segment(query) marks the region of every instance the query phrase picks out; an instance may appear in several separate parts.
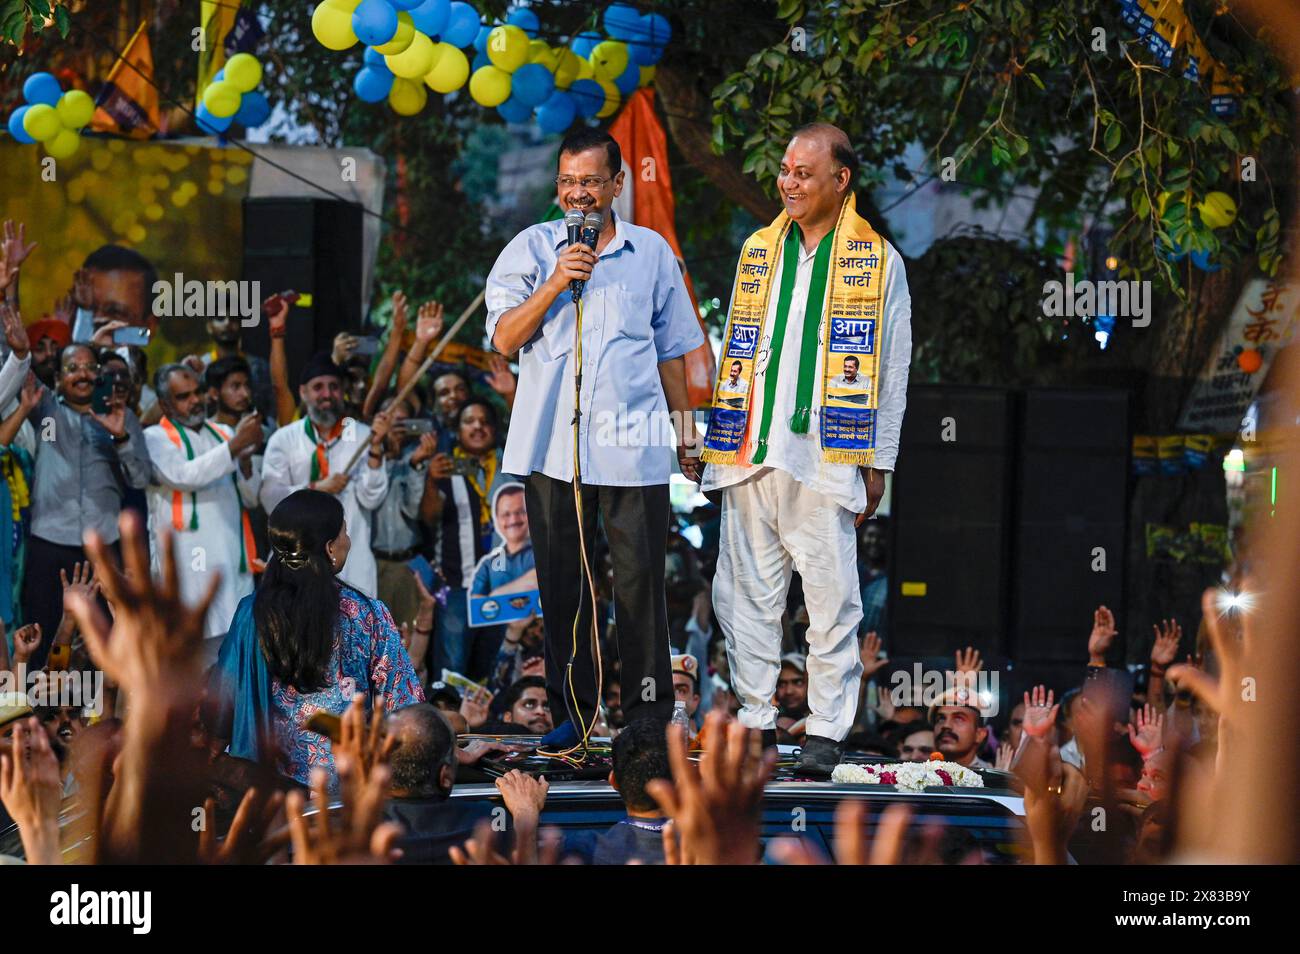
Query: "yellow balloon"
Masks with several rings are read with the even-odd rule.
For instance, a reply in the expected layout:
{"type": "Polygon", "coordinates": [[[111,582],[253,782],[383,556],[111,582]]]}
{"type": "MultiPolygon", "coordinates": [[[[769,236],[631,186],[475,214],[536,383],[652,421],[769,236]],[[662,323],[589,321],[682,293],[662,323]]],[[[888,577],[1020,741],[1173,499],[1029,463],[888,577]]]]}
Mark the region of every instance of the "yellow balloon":
{"type": "Polygon", "coordinates": [[[65,159],[73,155],[78,150],[81,138],[79,133],[72,129],[62,129],[54,137],[43,144],[46,154],[58,160],[65,159]]]}
{"type": "Polygon", "coordinates": [[[589,58],[598,79],[614,80],[625,72],[629,61],[629,54],[627,45],[621,41],[607,40],[596,45],[592,50],[589,58]]]}
{"type": "Polygon", "coordinates": [[[413,42],[417,32],[410,14],[404,11],[398,11],[398,27],[394,35],[388,42],[372,47],[375,51],[387,57],[404,52],[413,42]]]}
{"type": "Polygon", "coordinates": [[[530,44],[529,55],[528,59],[530,63],[538,63],[544,66],[553,73],[557,70],[560,58],[561,50],[552,48],[544,40],[533,40],[530,44]]]}
{"type": "Polygon", "coordinates": [[[325,4],[329,6],[343,11],[349,14],[353,13],[363,0],[324,0],[325,4]]]}
{"type": "Polygon", "coordinates": [[[73,89],[63,94],[55,108],[62,126],[69,129],[79,129],[89,123],[95,111],[94,101],[85,91],[73,89]]]}
{"type": "Polygon", "coordinates": [[[639,86],[644,87],[652,84],[655,76],[655,66],[640,66],[640,75],[639,86]]]}
{"type": "Polygon", "coordinates": [[[63,127],[55,107],[44,104],[35,104],[27,111],[23,118],[23,127],[25,132],[34,139],[41,142],[53,139],[61,131],[63,127]]]}
{"type": "Polygon", "coordinates": [[[578,70],[574,80],[581,79],[595,79],[595,73],[590,61],[584,58],[578,57],[578,70]]]}
{"type": "Polygon", "coordinates": [[[260,63],[252,54],[242,52],[236,54],[229,59],[223,67],[224,79],[242,93],[251,91],[260,83],[262,76],[262,67],[260,63]]]}
{"type": "Polygon", "coordinates": [[[1202,221],[1211,229],[1218,229],[1231,225],[1235,220],[1238,210],[1235,202],[1229,194],[1219,191],[1215,191],[1207,194],[1201,203],[1197,207],[1200,212],[1202,221]]]}
{"type": "Polygon", "coordinates": [[[469,77],[470,63],[463,51],[447,43],[441,42],[434,47],[434,58],[432,68],[424,77],[424,82],[436,92],[445,94],[461,88],[469,77]]]}
{"type": "Polygon", "coordinates": [[[349,49],[358,42],[351,23],[351,11],[345,10],[333,4],[332,0],[327,0],[318,5],[312,16],[312,28],[315,38],[327,49],[338,51],[349,49]]]}
{"type": "Polygon", "coordinates": [[[402,53],[385,57],[386,66],[398,77],[418,80],[429,72],[433,65],[435,57],[435,44],[426,34],[416,32],[414,40],[402,53]]]}
{"type": "Polygon", "coordinates": [[[502,25],[494,28],[488,35],[485,51],[492,64],[506,73],[510,73],[529,62],[530,42],[527,33],[516,25],[502,25]]]}
{"type": "Polygon", "coordinates": [[[590,65],[570,49],[561,49],[555,51],[557,55],[557,62],[554,69],[555,75],[555,84],[557,89],[567,89],[578,77],[583,63],[590,71],[590,65]]]}
{"type": "Polygon", "coordinates": [[[388,98],[391,108],[401,116],[410,116],[419,113],[425,106],[427,99],[427,92],[421,84],[401,77],[395,77],[388,98]]]}
{"type": "Polygon", "coordinates": [[[509,98],[511,90],[511,77],[509,73],[495,66],[483,66],[474,72],[469,81],[470,96],[480,105],[489,108],[498,106],[509,98]]]}
{"type": "Polygon", "coordinates": [[[240,109],[241,93],[227,81],[223,80],[209,85],[204,92],[202,99],[203,103],[214,117],[221,118],[232,116],[240,109]]]}
{"type": "Polygon", "coordinates": [[[606,95],[605,103],[601,110],[597,112],[596,118],[605,118],[616,112],[621,104],[621,95],[616,85],[611,81],[597,78],[597,81],[604,91],[606,95]]]}

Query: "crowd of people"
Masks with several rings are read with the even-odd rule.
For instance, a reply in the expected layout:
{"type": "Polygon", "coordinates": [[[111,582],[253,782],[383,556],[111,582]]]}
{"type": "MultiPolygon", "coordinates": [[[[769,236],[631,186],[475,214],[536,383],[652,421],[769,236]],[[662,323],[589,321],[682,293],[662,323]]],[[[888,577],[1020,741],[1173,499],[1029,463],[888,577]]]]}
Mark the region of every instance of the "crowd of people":
{"type": "MultiPolygon", "coordinates": [[[[149,327],[153,265],[134,251],[109,245],[90,255],[50,315],[24,325],[18,293],[21,264],[36,248],[21,227],[6,222],[0,261],[5,356],[0,371],[0,529],[12,545],[0,549],[0,666],[22,689],[0,700],[8,737],[0,743],[0,830],[16,821],[28,862],[60,861],[59,807],[68,796],[83,802],[95,861],[261,862],[291,854],[299,864],[369,859],[466,863],[750,863],[761,857],[759,803],[778,753],[742,725],[709,589],[718,557],[720,509],[710,502],[673,517],[665,569],[673,690],[691,725],[684,733],[652,718],[625,723],[617,648],[608,546],[596,539],[593,564],[605,683],[594,736],[613,737],[611,782],[623,799],[627,818],[599,836],[559,838],[541,827],[547,781],[513,770],[496,782],[512,824],[502,833],[484,801],[449,799],[458,770],[504,745],[471,736],[543,736],[563,717],[548,702],[541,618],[536,612],[495,625],[476,625],[471,597],[517,595],[534,578],[523,487],[503,470],[501,450],[515,397],[515,376],[500,355],[485,370],[443,366],[422,375],[425,358],[444,332],[443,307],[428,301],[411,320],[406,296],[394,292],[386,342],[373,357],[356,353],[357,337],[340,334],[331,352],[312,355],[291,386],[285,340],[292,294],[275,294],[263,304],[271,345],[268,359],[242,353],[236,320],[209,318],[210,348],[150,371],[142,348],[114,342],[120,328],[149,327]],[[28,686],[83,672],[104,679],[96,698],[29,706],[28,686]],[[230,824],[192,827],[193,805],[230,824]],[[339,825],[324,824],[326,803],[342,801],[339,825]]],[[[888,690],[886,518],[858,528],[862,689],[845,752],[903,761],[943,760],[1017,776],[1026,796],[1027,858],[1158,861],[1206,834],[1175,823],[1175,807],[1225,784],[1222,745],[1241,701],[1223,687],[1253,653],[1249,616],[1207,603],[1192,647],[1174,620],[1156,625],[1148,668],[1138,676],[1107,664],[1117,632],[1112,613],[1098,607],[1077,686],[1030,687],[1004,717],[988,720],[983,702],[958,687],[923,707],[902,703],[888,690]],[[1090,803],[1114,808],[1113,839],[1077,846],[1090,803]]],[[[807,614],[797,573],[787,601],[776,694],[778,744],[801,745],[808,716],[807,614]]],[[[908,832],[907,810],[889,810],[866,846],[861,802],[846,801],[835,826],[837,862],[928,860],[934,846],[908,832]]],[[[796,840],[773,854],[794,864],[827,861],[796,840]]],[[[956,653],[951,672],[973,677],[984,664],[971,647],[956,653]]]]}

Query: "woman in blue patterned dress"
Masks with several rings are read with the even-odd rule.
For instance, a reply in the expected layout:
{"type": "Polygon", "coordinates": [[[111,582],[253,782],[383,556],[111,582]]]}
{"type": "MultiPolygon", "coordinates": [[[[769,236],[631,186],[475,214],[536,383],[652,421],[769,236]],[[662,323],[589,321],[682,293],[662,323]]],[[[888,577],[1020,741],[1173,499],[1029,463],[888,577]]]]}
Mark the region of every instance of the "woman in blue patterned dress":
{"type": "Polygon", "coordinates": [[[365,695],[367,712],[381,705],[387,712],[423,700],[421,686],[387,606],[336,579],[347,559],[350,543],[341,503],[329,493],[302,489],[285,498],[269,516],[269,537],[272,549],[259,589],[240,603],[218,662],[216,678],[232,711],[231,754],[256,759],[260,745],[270,742],[276,748],[281,772],[306,785],[314,767],[329,771],[332,791],[338,783],[330,739],[304,727],[318,710],[341,715],[357,692],[365,695]]]}

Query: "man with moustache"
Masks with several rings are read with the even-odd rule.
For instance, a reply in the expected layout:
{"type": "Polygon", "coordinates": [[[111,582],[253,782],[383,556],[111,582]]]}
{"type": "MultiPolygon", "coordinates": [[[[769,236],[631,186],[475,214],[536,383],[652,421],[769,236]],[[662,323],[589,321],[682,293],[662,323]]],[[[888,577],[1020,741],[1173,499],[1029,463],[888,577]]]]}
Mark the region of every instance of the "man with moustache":
{"type": "Polygon", "coordinates": [[[339,579],[372,598],[377,594],[377,568],[371,547],[371,513],[382,503],[389,483],[383,457],[384,440],[389,430],[389,416],[384,411],[375,416],[372,427],[342,415],[344,372],[334,364],[328,352],[319,352],[309,360],[300,375],[299,397],[307,409],[307,417],[278,428],[267,442],[262,471],[261,503],[268,514],[290,493],[309,488],[336,495],[343,504],[346,526],[352,542],[350,554],[339,579]],[[368,446],[368,453],[350,470],[346,470],[359,446],[368,446]]]}
{"type": "Polygon", "coordinates": [[[205,621],[204,661],[214,663],[239,601],[254,590],[254,573],[259,569],[249,510],[257,505],[261,474],[252,468],[251,454],[263,439],[260,417],[256,412],[246,415],[230,430],[207,419],[204,393],[194,372],[184,364],[167,364],[155,376],[155,388],[163,414],[160,423],[145,429],[144,436],[154,468],[154,481],[148,491],[149,527],[155,543],[152,550],[155,573],[160,565],[160,544],[164,528],[171,527],[182,598],[196,604],[205,596],[214,573],[220,573],[220,584],[205,621]]]}
{"type": "Polygon", "coordinates": [[[605,131],[582,129],[568,135],[560,146],[556,182],[559,208],[599,214],[603,222],[594,252],[582,243],[568,244],[564,221],[534,224],[514,238],[499,257],[486,283],[487,334],[497,352],[519,356],[520,375],[503,465],[505,471],[525,478],[526,502],[546,631],[546,689],[559,726],[544,743],[559,746],[575,745],[594,721],[600,698],[591,648],[591,595],[587,590],[575,497],[575,416],[586,554],[593,555],[598,514],[602,519],[611,548],[616,626],[627,719],[671,716],[673,697],[664,577],[672,451],[636,437],[601,439],[609,422],[660,422],[671,410],[679,465],[688,477],[698,480],[697,438],[686,386],[684,355],[705,341],[671,247],[657,232],[622,221],[610,207],[625,185],[619,144],[605,131]],[[572,280],[583,280],[581,368],[574,341],[578,311],[569,294],[572,280]],[[580,416],[575,407],[575,371],[581,385],[580,416]]]}
{"type": "Polygon", "coordinates": [[[771,703],[781,669],[782,620],[793,568],[801,574],[808,617],[807,699],[809,711],[799,771],[814,776],[829,775],[840,759],[843,741],[853,726],[862,670],[856,633],[862,617],[857,568],[855,527],[875,512],[897,453],[910,359],[910,300],[900,256],[857,212],[853,186],[858,163],[845,132],[825,123],[799,128],[787,146],[777,179],[784,210],[771,225],[752,234],[741,251],[719,368],[742,360],[748,385],[743,401],[725,398],[727,370],[721,371],[702,457],[706,464],[702,490],[721,492],[722,510],[719,555],[713,587],[714,611],[725,636],[733,686],[741,700],[740,723],[763,731],[766,744],[776,744],[777,710],[771,703]],[[865,394],[843,394],[850,371],[849,385],[865,394]]]}

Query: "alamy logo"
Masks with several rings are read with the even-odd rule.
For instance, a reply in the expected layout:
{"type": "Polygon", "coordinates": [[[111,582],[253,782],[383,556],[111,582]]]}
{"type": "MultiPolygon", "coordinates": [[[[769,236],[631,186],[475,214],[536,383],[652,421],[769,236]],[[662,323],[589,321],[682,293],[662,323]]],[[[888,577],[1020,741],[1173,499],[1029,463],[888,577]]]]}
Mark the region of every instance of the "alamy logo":
{"type": "Polygon", "coordinates": [[[155,318],[174,317],[238,317],[242,327],[254,327],[260,322],[261,281],[213,281],[185,280],[182,273],[175,273],[171,281],[161,279],[154,282],[152,290],[154,297],[152,312],[155,318]]]}
{"type": "Polygon", "coordinates": [[[1065,282],[1049,281],[1044,283],[1042,307],[1044,317],[1075,317],[1094,318],[1101,316],[1132,319],[1133,327],[1143,328],[1149,325],[1151,320],[1152,290],[1150,281],[1095,281],[1086,279],[1075,282],[1074,272],[1067,272],[1065,282]]]}
{"type": "Polygon", "coordinates": [[[148,934],[151,929],[151,891],[82,891],[75,882],[68,891],[56,891],[51,896],[50,923],[54,925],[130,925],[134,934],[148,934]]]}
{"type": "Polygon", "coordinates": [[[896,708],[911,707],[927,708],[933,705],[964,706],[978,710],[985,719],[995,717],[999,711],[999,674],[995,671],[962,672],[926,670],[918,661],[911,671],[900,669],[891,675],[890,701],[896,708]]]}

